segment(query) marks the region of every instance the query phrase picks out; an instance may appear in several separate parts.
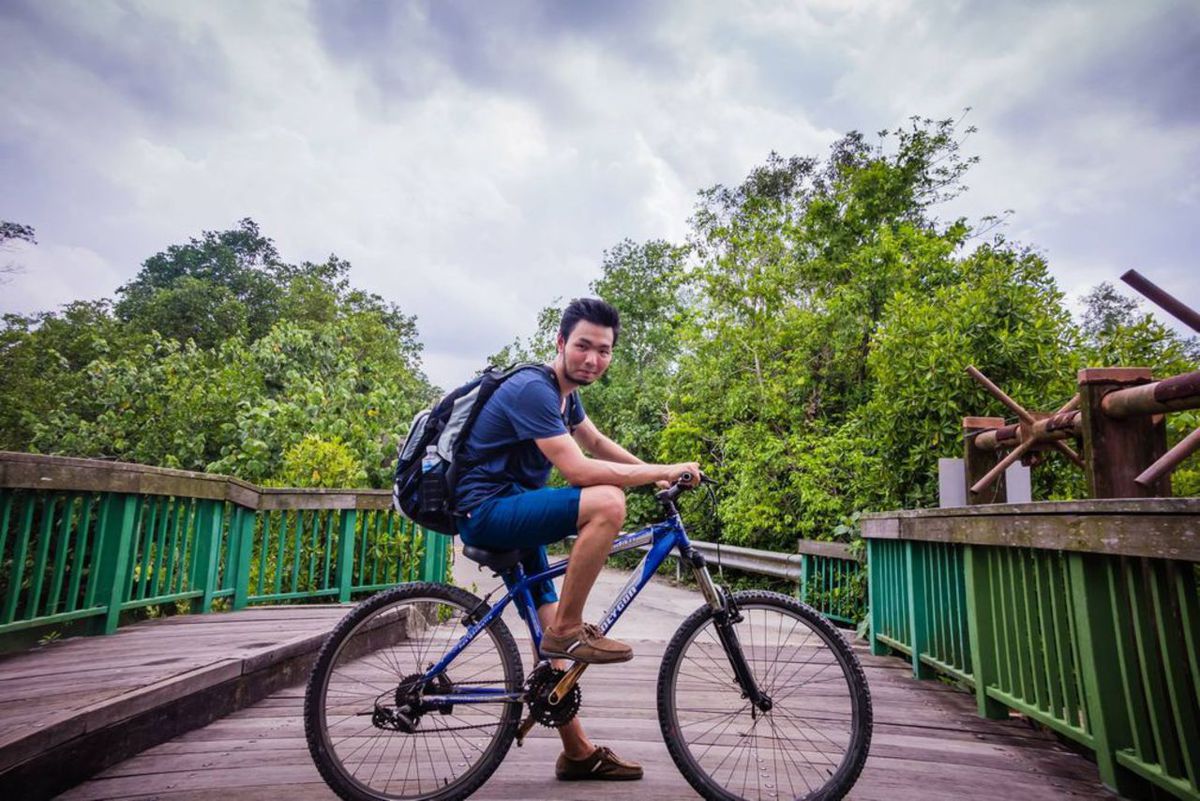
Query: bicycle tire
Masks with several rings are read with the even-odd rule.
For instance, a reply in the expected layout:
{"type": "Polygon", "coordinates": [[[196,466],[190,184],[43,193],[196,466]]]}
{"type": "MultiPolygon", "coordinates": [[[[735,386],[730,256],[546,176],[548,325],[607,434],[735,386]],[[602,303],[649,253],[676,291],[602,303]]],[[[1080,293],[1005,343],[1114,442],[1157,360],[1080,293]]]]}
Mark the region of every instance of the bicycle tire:
{"type": "Polygon", "coordinates": [[[735,628],[760,688],[776,700],[772,710],[751,715],[751,703],[743,698],[712,624],[716,624],[713,609],[706,604],[684,620],[666,648],[659,674],[657,696],[660,726],[670,755],[685,778],[699,794],[710,801],[776,800],[786,798],[832,801],[842,798],[857,781],[869,752],[872,725],[871,695],[860,663],[839,630],[812,608],[783,594],[763,591],[743,591],[731,595],[744,619],[735,628]],[[777,644],[772,662],[767,662],[773,628],[754,619],[767,620],[769,611],[782,620],[776,638],[783,635],[783,619],[795,621],[786,637],[788,658],[780,665],[786,646],[777,644]],[[681,693],[692,693],[694,685],[710,682],[712,695],[687,703],[681,720],[681,693]],[[804,704],[803,715],[824,716],[819,728],[785,710],[783,703],[794,699],[804,704]],[[770,764],[762,757],[757,727],[763,719],[769,721],[762,735],[772,745],[770,764]],[[746,775],[739,790],[733,773],[743,758],[754,775],[754,786],[746,775]],[[723,764],[736,754],[729,779],[718,779],[723,764]],[[825,751],[844,750],[837,764],[825,751]],[[812,652],[802,661],[790,658],[803,652],[802,647],[812,652]],[[836,740],[843,725],[846,730],[844,747],[836,740]],[[803,624],[805,641],[794,631],[803,624]],[[832,664],[841,670],[821,675],[832,664]],[[838,730],[832,736],[822,731],[827,727],[838,730]],[[712,744],[689,740],[711,738],[712,744]],[[807,763],[811,780],[800,763],[807,763]],[[722,765],[713,765],[723,752],[722,765]],[[820,653],[825,662],[812,661],[820,653]],[[844,691],[844,701],[834,696],[844,691]]]}
{"type": "MultiPolygon", "coordinates": [[[[482,616],[490,607],[473,594],[457,587],[431,583],[413,583],[382,591],[361,602],[335,627],[321,649],[306,687],[304,710],[306,738],[315,765],[330,788],[347,801],[456,801],[470,795],[487,781],[505,757],[517,732],[522,705],[518,702],[490,705],[461,705],[466,714],[496,716],[495,729],[481,746],[474,744],[436,712],[425,713],[427,730],[408,733],[380,728],[373,718],[363,727],[362,720],[393,687],[435,665],[466,631],[462,617],[472,614],[482,616]],[[428,745],[436,735],[445,757],[463,770],[454,777],[439,776],[433,748],[428,745]],[[370,777],[362,776],[347,763],[357,750],[364,763],[379,749],[370,777]],[[411,742],[411,753],[402,780],[398,775],[407,742],[411,742]],[[433,773],[428,784],[420,777],[427,761],[433,773]],[[417,738],[429,737],[422,752],[417,738]],[[414,763],[418,766],[418,778],[410,779],[414,763]],[[397,743],[395,755],[388,755],[392,743],[397,743]],[[445,734],[457,753],[451,755],[445,734]],[[397,620],[405,621],[402,635],[397,620]],[[381,783],[375,776],[387,772],[381,783]],[[416,791],[404,790],[413,782],[416,791]]],[[[479,670],[479,659],[494,654],[495,665],[485,661],[483,677],[467,676],[468,683],[503,683],[508,692],[520,692],[524,679],[518,647],[508,628],[498,616],[445,671],[450,681],[457,665],[472,662],[471,670],[479,670]]],[[[466,731],[482,730],[492,725],[487,723],[466,731]]]]}

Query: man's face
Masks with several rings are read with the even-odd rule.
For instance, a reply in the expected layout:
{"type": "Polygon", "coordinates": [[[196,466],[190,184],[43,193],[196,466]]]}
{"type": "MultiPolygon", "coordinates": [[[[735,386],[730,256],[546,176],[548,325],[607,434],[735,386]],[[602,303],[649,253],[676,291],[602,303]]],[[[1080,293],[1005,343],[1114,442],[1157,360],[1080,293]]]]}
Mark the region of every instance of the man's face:
{"type": "Polygon", "coordinates": [[[576,385],[587,386],[602,376],[612,360],[613,332],[612,328],[595,324],[582,319],[575,326],[565,342],[560,333],[557,343],[558,351],[563,356],[563,367],[566,378],[576,385]]]}

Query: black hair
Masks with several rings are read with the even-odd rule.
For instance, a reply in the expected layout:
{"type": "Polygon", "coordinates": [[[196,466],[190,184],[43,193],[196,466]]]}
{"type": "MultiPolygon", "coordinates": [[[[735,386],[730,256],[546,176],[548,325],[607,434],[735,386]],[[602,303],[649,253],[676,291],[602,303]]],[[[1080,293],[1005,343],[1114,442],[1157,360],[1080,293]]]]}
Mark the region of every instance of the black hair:
{"type": "Polygon", "coordinates": [[[559,328],[559,333],[565,342],[580,320],[584,320],[600,326],[612,328],[613,332],[613,342],[614,348],[619,337],[620,327],[619,312],[612,305],[598,298],[581,298],[572,300],[563,313],[559,328]]]}

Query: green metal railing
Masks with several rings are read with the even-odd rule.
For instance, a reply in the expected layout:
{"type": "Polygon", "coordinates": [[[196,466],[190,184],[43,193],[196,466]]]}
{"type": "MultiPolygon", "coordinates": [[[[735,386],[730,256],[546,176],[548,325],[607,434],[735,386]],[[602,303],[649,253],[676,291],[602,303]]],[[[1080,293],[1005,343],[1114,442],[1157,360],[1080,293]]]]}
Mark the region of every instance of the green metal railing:
{"type": "Polygon", "coordinates": [[[831,543],[816,543],[800,541],[801,570],[797,593],[800,600],[812,606],[831,620],[847,625],[855,625],[863,618],[866,610],[865,595],[862,584],[865,577],[865,565],[858,559],[849,555],[848,549],[846,555],[833,555],[825,553],[804,553],[805,545],[836,545],[831,543]]]}
{"type": "Polygon", "coordinates": [[[1125,795],[1149,798],[1152,785],[1183,799],[1200,799],[1200,591],[1196,575],[1200,558],[1200,501],[1192,499],[1096,501],[1061,504],[999,505],[872,516],[863,526],[868,548],[871,639],[874,653],[901,652],[912,662],[915,677],[948,674],[973,688],[981,715],[1005,718],[1012,709],[1095,751],[1102,779],[1125,795]]]}
{"type": "Polygon", "coordinates": [[[423,529],[392,511],[387,491],[267,490],[222,477],[87,460],[0,453],[0,635],[87,619],[89,631],[111,633],[120,624],[122,612],[165,604],[185,604],[200,614],[218,607],[241,609],[251,604],[317,599],[346,602],[353,596],[411,580],[444,581],[448,571],[450,538],[423,529]]]}
{"type": "Polygon", "coordinates": [[[865,566],[846,544],[826,541],[799,540],[796,553],[759,550],[744,547],[692,540],[691,545],[706,557],[711,568],[721,571],[728,569],[794,582],[796,596],[833,621],[849,625],[857,624],[865,615],[865,566]]]}

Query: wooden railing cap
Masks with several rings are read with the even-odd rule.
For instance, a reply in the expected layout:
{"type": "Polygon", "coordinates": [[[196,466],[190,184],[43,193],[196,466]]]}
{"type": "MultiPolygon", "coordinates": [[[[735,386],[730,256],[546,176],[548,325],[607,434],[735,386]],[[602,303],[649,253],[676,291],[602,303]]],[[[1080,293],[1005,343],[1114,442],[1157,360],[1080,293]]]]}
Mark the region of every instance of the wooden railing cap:
{"type": "Polygon", "coordinates": [[[391,494],[388,490],[304,488],[264,488],[234,477],[113,461],[4,451],[0,451],[0,488],[9,488],[87,492],[112,492],[151,495],[164,495],[226,501],[254,510],[333,509],[386,509],[391,507],[391,494]]]}
{"type": "Polygon", "coordinates": [[[1115,499],[1017,504],[1001,504],[956,508],[904,511],[868,514],[862,517],[862,534],[865,539],[923,541],[999,547],[1018,547],[1169,559],[1200,562],[1200,498],[1154,499],[1115,499]]]}

